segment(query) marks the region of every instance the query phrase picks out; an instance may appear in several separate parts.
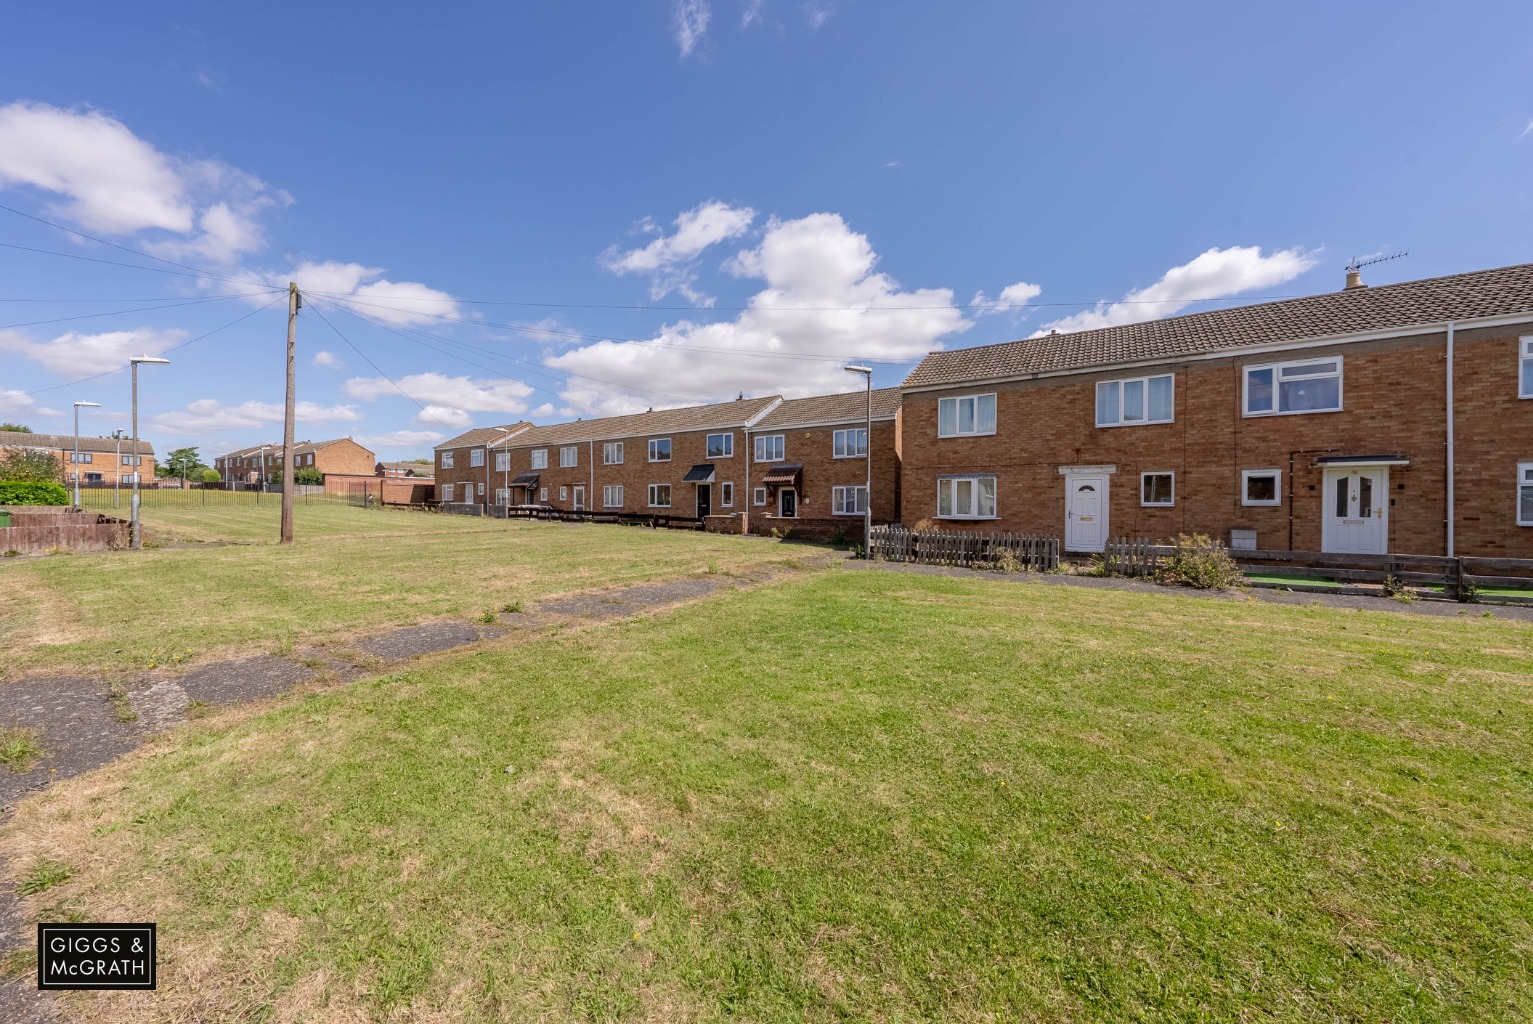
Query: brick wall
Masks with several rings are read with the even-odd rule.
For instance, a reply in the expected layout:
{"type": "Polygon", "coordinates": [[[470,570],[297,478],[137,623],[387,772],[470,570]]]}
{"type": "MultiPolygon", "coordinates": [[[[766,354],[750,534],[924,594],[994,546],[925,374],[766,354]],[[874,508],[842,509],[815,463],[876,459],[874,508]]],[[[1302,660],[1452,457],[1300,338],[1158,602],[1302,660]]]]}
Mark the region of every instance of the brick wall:
{"type": "MultiPolygon", "coordinates": [[[[1122,371],[905,394],[903,402],[902,519],[908,523],[935,516],[938,474],[996,473],[998,518],[975,527],[1065,534],[1065,479],[1058,470],[1069,465],[1110,465],[1109,533],[1168,538],[1180,532],[1204,532],[1228,540],[1230,529],[1255,529],[1261,548],[1320,550],[1322,539],[1323,454],[1350,456],[1400,454],[1411,465],[1389,468],[1389,549],[1433,555],[1445,552],[1445,334],[1169,364],[1149,370],[1122,371]],[[1242,416],[1242,366],[1331,355],[1343,356],[1343,412],[1266,417],[1242,416]],[[1175,419],[1169,424],[1099,428],[1095,424],[1095,382],[1165,372],[1175,373],[1175,419]],[[938,397],[987,392],[997,393],[997,434],[970,438],[937,438],[938,397]],[[1275,507],[1243,506],[1240,491],[1242,469],[1281,469],[1281,503],[1275,507]],[[1139,501],[1140,472],[1169,471],[1175,473],[1175,506],[1145,509],[1139,501]]],[[[1517,332],[1513,329],[1480,329],[1456,334],[1457,554],[1533,557],[1533,528],[1515,526],[1516,464],[1533,458],[1533,401],[1517,399],[1517,332]]]]}
{"type": "Polygon", "coordinates": [[[142,474],[141,481],[145,483],[154,482],[157,463],[153,455],[145,454],[141,456],[142,462],[139,467],[122,464],[121,459],[130,455],[126,450],[121,457],[114,451],[81,452],[82,457],[90,457],[92,462],[76,464],[72,462],[73,448],[56,450],[52,452],[63,472],[65,486],[72,487],[73,483],[72,473],[79,470],[81,486],[109,486],[117,483],[120,473],[125,480],[129,480],[136,467],[142,474]],[[99,474],[100,480],[94,480],[90,477],[99,474]]]}
{"type": "MultiPolygon", "coordinates": [[[[485,465],[471,466],[473,452],[484,452],[484,445],[475,445],[443,450],[453,452],[453,467],[447,468],[443,465],[442,450],[435,453],[436,464],[434,476],[437,499],[445,501],[481,504],[494,501],[493,488],[486,486],[487,475],[485,465]],[[472,495],[464,488],[472,488],[472,495]],[[486,488],[482,493],[480,487],[486,488]]],[[[493,466],[494,450],[484,453],[487,462],[493,466]]],[[[498,478],[499,474],[491,472],[489,478],[498,478]]]]}
{"type": "Polygon", "coordinates": [[[346,438],[324,446],[314,452],[314,468],[323,474],[336,474],[360,476],[373,474],[376,462],[375,454],[350,438],[346,438]]]}
{"type": "MultiPolygon", "coordinates": [[[[861,516],[836,516],[833,512],[833,488],[839,486],[863,486],[867,479],[867,461],[861,457],[836,459],[834,455],[834,435],[836,430],[861,428],[860,422],[822,426],[758,428],[752,431],[752,448],[758,436],[784,435],[784,463],[801,464],[803,468],[798,487],[798,517],[805,519],[847,519],[854,525],[860,524],[861,516]]],[[[898,500],[899,461],[896,420],[874,421],[870,443],[873,459],[872,511],[875,522],[892,521],[899,519],[898,500]]],[[[776,487],[770,487],[765,506],[749,505],[753,517],[764,515],[775,516],[779,508],[776,487]]],[[[751,465],[752,491],[761,486],[760,481],[778,463],[753,461],[751,465]]]]}

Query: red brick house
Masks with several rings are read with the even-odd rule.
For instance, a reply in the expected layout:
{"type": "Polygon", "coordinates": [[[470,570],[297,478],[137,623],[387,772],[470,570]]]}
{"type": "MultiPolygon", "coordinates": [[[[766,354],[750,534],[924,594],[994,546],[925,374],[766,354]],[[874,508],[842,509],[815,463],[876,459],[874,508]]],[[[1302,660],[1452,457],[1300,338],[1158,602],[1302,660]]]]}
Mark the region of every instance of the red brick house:
{"type": "Polygon", "coordinates": [[[872,391],[872,439],[867,434],[868,394],[864,391],[786,400],[770,411],[749,432],[751,463],[750,501],[751,529],[761,533],[774,527],[807,529],[813,524],[826,534],[836,531],[861,533],[862,517],[867,506],[868,451],[872,452],[872,510],[874,522],[890,522],[899,518],[900,462],[897,439],[902,397],[899,387],[872,391]]]}
{"type": "Polygon", "coordinates": [[[1197,532],[1260,549],[1533,557],[1533,264],[1370,288],[1351,276],[1346,289],[1329,294],[927,355],[902,385],[902,519],[1061,535],[1067,551],[1099,551],[1110,535],[1164,537],[1197,532]]]}
{"type": "MultiPolygon", "coordinates": [[[[322,441],[303,441],[294,444],[294,470],[313,469],[323,475],[371,475],[375,464],[374,454],[351,438],[347,437],[322,441]]],[[[280,443],[268,443],[236,450],[217,457],[214,466],[224,481],[257,486],[266,481],[281,483],[283,447],[280,443]]]]}
{"type": "Polygon", "coordinates": [[[746,431],[782,401],[777,395],[720,403],[535,427],[495,442],[493,500],[508,505],[537,504],[562,509],[702,517],[743,512],[749,471],[746,431]]]}
{"type": "Polygon", "coordinates": [[[76,438],[72,435],[3,431],[0,435],[0,448],[23,448],[47,453],[55,458],[63,472],[65,485],[72,486],[77,471],[82,486],[114,485],[118,482],[131,483],[135,469],[141,474],[140,483],[152,482],[155,478],[155,459],[152,443],[139,438],[136,460],[132,440],[81,436],[78,440],[78,464],[74,461],[76,457],[76,438]]]}
{"type": "Polygon", "coordinates": [[[476,511],[482,515],[493,500],[492,468],[489,445],[531,428],[530,422],[520,421],[499,426],[474,428],[444,442],[434,448],[436,497],[443,505],[462,506],[458,511],[476,511]]]}

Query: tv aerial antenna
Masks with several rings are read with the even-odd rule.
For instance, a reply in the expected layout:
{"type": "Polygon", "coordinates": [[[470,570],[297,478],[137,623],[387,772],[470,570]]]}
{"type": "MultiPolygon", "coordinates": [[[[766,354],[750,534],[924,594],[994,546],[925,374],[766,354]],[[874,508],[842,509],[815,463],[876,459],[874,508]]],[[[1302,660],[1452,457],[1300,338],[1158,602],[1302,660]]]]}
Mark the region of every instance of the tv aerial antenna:
{"type": "Polygon", "coordinates": [[[1363,259],[1359,259],[1355,256],[1345,269],[1349,273],[1358,273],[1362,268],[1406,257],[1410,254],[1408,250],[1391,254],[1381,255],[1363,259]]]}

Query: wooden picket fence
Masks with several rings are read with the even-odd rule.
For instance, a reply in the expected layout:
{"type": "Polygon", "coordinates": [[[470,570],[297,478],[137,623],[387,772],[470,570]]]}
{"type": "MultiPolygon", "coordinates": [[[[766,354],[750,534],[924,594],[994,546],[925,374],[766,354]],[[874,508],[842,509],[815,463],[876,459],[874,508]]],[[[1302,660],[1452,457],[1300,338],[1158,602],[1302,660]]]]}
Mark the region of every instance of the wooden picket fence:
{"type": "Polygon", "coordinates": [[[1159,569],[1162,556],[1170,555],[1173,551],[1171,547],[1153,544],[1146,538],[1120,537],[1110,538],[1104,548],[1103,555],[1106,574],[1111,576],[1140,577],[1153,576],[1159,569]]]}
{"type": "Polygon", "coordinates": [[[1034,534],[936,529],[916,530],[900,525],[885,525],[873,527],[868,554],[871,559],[922,564],[991,568],[1008,551],[1024,569],[1032,571],[1051,571],[1058,568],[1060,561],[1060,542],[1058,537],[1034,534]]]}

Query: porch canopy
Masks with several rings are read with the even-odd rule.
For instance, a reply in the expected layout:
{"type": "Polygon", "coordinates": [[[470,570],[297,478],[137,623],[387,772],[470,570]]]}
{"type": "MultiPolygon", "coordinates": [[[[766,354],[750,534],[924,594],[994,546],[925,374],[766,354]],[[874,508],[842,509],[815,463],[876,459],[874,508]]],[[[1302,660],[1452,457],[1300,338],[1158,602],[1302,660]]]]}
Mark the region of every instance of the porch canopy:
{"type": "Polygon", "coordinates": [[[1411,463],[1407,457],[1397,454],[1381,454],[1377,455],[1347,456],[1324,456],[1317,459],[1316,463],[1321,466],[1331,468],[1354,466],[1362,467],[1375,466],[1407,466],[1411,463]]]}
{"type": "Polygon", "coordinates": [[[712,463],[694,464],[683,478],[683,483],[713,483],[715,478],[715,467],[712,463]]]}
{"type": "Polygon", "coordinates": [[[802,464],[779,464],[767,471],[761,481],[763,485],[771,487],[798,486],[802,471],[802,464]]]}
{"type": "Polygon", "coordinates": [[[510,486],[531,488],[537,486],[539,478],[539,474],[535,472],[529,472],[520,474],[512,480],[510,486]]]}

